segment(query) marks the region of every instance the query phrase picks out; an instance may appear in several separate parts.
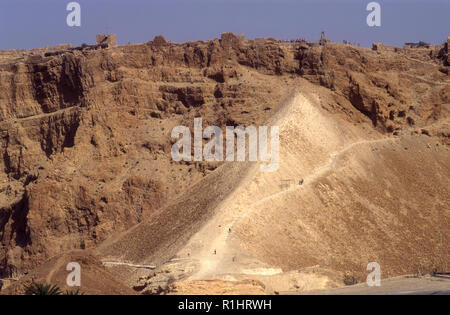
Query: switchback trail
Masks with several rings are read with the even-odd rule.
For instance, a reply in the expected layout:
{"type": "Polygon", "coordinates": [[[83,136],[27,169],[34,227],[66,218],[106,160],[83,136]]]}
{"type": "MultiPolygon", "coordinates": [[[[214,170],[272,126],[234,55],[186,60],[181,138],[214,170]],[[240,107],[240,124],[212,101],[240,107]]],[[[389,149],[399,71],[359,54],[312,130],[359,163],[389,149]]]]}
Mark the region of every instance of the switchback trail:
{"type": "MultiPolygon", "coordinates": [[[[243,209],[243,212],[238,214],[229,225],[222,225],[218,236],[210,238],[211,242],[205,246],[205,249],[198,259],[200,260],[202,267],[194,276],[196,278],[204,277],[212,274],[218,270],[218,265],[225,260],[232,261],[232,257],[227,257],[227,242],[235,227],[236,223],[247,217],[251,216],[256,207],[263,204],[269,200],[292,193],[311,184],[328,173],[333,171],[340,157],[341,157],[354,148],[360,146],[396,141],[396,138],[382,138],[384,139],[370,140],[365,140],[352,143],[341,150],[331,155],[328,163],[318,168],[311,174],[304,178],[304,184],[300,186],[296,184],[292,187],[277,193],[268,196],[254,203],[243,209]]],[[[273,273],[272,267],[267,270],[268,273],[273,273]]],[[[261,269],[260,274],[265,274],[264,268],[261,269]]]]}

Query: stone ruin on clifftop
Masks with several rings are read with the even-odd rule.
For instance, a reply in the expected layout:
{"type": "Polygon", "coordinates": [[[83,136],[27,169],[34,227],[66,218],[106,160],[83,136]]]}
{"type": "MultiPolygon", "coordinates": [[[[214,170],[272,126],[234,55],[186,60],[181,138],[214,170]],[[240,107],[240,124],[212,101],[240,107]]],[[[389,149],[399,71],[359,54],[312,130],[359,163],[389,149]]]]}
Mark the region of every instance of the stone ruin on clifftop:
{"type": "Polygon", "coordinates": [[[117,45],[117,39],[116,34],[97,34],[96,37],[96,44],[104,47],[106,44],[106,47],[116,47],[117,45]]]}

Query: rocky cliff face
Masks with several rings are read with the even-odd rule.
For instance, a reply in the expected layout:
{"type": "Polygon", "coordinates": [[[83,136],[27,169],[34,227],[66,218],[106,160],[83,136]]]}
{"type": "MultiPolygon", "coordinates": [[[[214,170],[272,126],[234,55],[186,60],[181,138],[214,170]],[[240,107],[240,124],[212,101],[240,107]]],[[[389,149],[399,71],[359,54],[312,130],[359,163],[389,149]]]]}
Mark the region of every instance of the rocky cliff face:
{"type": "MultiPolygon", "coordinates": [[[[224,34],[221,39],[181,44],[168,43],[162,38],[143,44],[95,50],[71,50],[49,55],[22,56],[6,54],[0,60],[0,145],[2,158],[0,162],[0,278],[20,275],[59,253],[75,249],[93,248],[108,237],[131,227],[176,198],[179,193],[215,169],[217,164],[173,163],[170,156],[172,128],[177,125],[192,126],[194,117],[202,116],[204,126],[246,125],[262,123],[277,111],[279,102],[296,86],[296,77],[300,76],[334,91],[335,105],[331,110],[356,123],[369,120],[379,132],[398,134],[413,126],[418,127],[438,123],[447,116],[450,99],[448,49],[446,45],[440,47],[440,54],[426,54],[419,60],[406,51],[384,52],[336,44],[322,46],[310,44],[286,45],[270,39],[247,41],[232,34],[224,34]]],[[[448,134],[438,129],[436,133],[448,142],[448,134]]]]}
{"type": "Polygon", "coordinates": [[[445,116],[443,112],[448,111],[445,105],[450,102],[450,91],[448,81],[448,63],[445,61],[448,55],[446,45],[430,49],[399,49],[395,52],[379,50],[371,51],[346,45],[329,45],[310,49],[305,49],[300,55],[302,75],[335,91],[338,95],[338,104],[348,101],[359,111],[372,120],[374,127],[383,132],[397,134],[409,126],[420,126],[427,125],[445,116]],[[341,97],[346,100],[339,101],[341,97]]]}

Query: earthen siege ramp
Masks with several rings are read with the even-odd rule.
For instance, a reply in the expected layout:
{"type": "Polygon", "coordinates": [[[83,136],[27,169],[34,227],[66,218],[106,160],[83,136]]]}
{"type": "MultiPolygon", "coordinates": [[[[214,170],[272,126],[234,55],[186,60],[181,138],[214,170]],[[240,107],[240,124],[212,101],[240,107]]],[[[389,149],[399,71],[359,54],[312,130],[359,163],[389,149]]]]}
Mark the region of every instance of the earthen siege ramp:
{"type": "MultiPolygon", "coordinates": [[[[441,229],[448,233],[449,212],[443,200],[434,198],[436,194],[448,195],[448,176],[442,176],[450,171],[446,159],[448,148],[441,150],[434,143],[431,151],[428,137],[386,137],[369,129],[361,128],[328,113],[321,107],[330,97],[327,90],[303,82],[272,123],[280,125],[280,169],[273,173],[260,173],[258,165],[234,164],[224,165],[187,192],[177,205],[165,209],[156,217],[126,233],[118,239],[101,247],[101,254],[115,254],[114,260],[160,263],[169,258],[185,261],[186,265],[196,262],[197,268],[179,279],[185,281],[212,279],[252,279],[261,281],[268,287],[287,290],[296,290],[283,284],[274,285],[274,278],[287,271],[318,265],[326,266],[341,273],[350,272],[364,279],[366,263],[376,261],[382,266],[384,277],[392,276],[442,263],[441,245],[438,241],[441,229]],[[155,231],[162,231],[157,225],[164,225],[169,231],[166,239],[159,238],[154,248],[155,231]],[[280,182],[286,178],[293,178],[294,185],[286,190],[280,190],[280,182]],[[187,242],[187,234],[175,235],[182,227],[190,235],[197,230],[187,242]],[[426,180],[430,175],[436,179],[433,183],[426,180]],[[297,185],[298,179],[304,179],[304,185],[297,185]],[[417,229],[428,237],[417,236],[417,229]],[[184,223],[180,218],[189,217],[184,223]],[[418,192],[427,192],[419,197],[418,192]]],[[[310,288],[325,288],[334,284],[318,274],[311,282],[310,288]]]]}
{"type": "Polygon", "coordinates": [[[2,54],[0,65],[0,140],[2,151],[0,179],[0,277],[25,279],[24,274],[42,274],[40,266],[73,250],[92,250],[107,240],[103,248],[112,249],[127,237],[134,240],[136,249],[148,242],[143,251],[131,249],[108,251],[108,255],[129,264],[167,266],[169,259],[178,257],[179,277],[206,278],[222,273],[258,276],[285,277],[287,271],[319,264],[337,272],[349,272],[364,280],[366,260],[379,260],[385,276],[444,268],[440,251],[447,253],[448,208],[443,201],[448,200],[447,168],[442,166],[448,157],[450,88],[448,44],[419,49],[375,50],[327,42],[322,46],[315,43],[284,44],[272,39],[247,40],[232,34],[210,41],[175,44],[158,37],[148,43],[96,49],[79,47],[52,54],[41,51],[35,57],[19,52],[2,54]],[[202,117],[205,125],[263,125],[276,114],[292,92],[296,92],[309,101],[295,107],[302,114],[281,115],[284,166],[267,177],[242,170],[246,165],[221,165],[217,163],[176,163],[170,159],[171,131],[176,124],[192,127],[193,117],[202,117]],[[291,179],[295,185],[301,176],[305,181],[303,186],[281,190],[279,180],[291,179]],[[199,263],[216,244],[224,244],[217,256],[199,263]],[[139,222],[151,222],[152,232],[144,231],[138,236],[139,222]],[[224,226],[232,220],[231,234],[224,226]],[[209,230],[215,221],[222,227],[209,230]],[[131,229],[122,239],[117,235],[131,229]],[[248,185],[241,182],[247,173],[248,185]],[[442,228],[443,242],[437,231],[442,228]]]}

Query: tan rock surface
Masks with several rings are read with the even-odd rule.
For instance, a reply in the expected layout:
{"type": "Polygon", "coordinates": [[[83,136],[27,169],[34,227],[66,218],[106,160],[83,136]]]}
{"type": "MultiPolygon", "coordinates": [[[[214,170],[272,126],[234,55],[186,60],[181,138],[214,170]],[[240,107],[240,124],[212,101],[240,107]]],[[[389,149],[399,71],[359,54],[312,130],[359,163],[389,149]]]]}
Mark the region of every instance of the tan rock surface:
{"type": "MultiPolygon", "coordinates": [[[[29,52],[0,51],[0,140],[2,153],[0,179],[0,277],[21,277],[40,268],[53,257],[76,250],[97,249],[94,254],[102,260],[155,264],[160,267],[174,257],[189,257],[199,268],[187,281],[202,281],[221,274],[240,274],[248,268],[280,268],[286,272],[323,264],[338,272],[352,272],[362,280],[368,260],[379,260],[388,276],[413,272],[418,268],[429,270],[442,266],[440,251],[449,252],[448,243],[439,244],[439,230],[449,239],[449,166],[448,162],[450,86],[448,44],[423,50],[374,51],[370,49],[330,43],[325,46],[282,44],[272,39],[245,40],[242,36],[223,34],[220,40],[174,44],[159,37],[148,43],[98,49],[71,49],[67,47],[29,52]],[[264,175],[254,172],[255,165],[244,163],[175,163],[170,156],[172,128],[177,125],[192,126],[194,117],[203,117],[203,126],[254,125],[277,121],[281,127],[281,165],[277,172],[264,175]],[[306,178],[306,186],[280,193],[280,179],[306,178]],[[214,259],[208,256],[216,246],[224,249],[214,259]],[[232,223],[233,236],[228,237],[225,227],[232,223]],[[240,263],[230,264],[234,255],[240,263]]],[[[129,287],[135,285],[126,279],[133,270],[113,274],[129,287]]]]}

